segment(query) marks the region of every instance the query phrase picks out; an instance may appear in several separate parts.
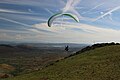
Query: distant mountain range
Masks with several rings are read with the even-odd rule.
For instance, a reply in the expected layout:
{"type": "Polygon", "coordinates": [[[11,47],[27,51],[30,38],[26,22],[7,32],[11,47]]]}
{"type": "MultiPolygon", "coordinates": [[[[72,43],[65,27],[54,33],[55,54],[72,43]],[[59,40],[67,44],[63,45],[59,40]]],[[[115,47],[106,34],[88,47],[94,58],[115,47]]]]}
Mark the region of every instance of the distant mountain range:
{"type": "Polygon", "coordinates": [[[28,51],[33,50],[38,48],[32,46],[26,45],[18,45],[14,46],[9,44],[0,44],[0,53],[8,53],[17,52],[24,51],[28,51]]]}
{"type": "Polygon", "coordinates": [[[7,53],[10,53],[15,56],[19,54],[20,55],[24,55],[36,53],[43,54],[53,53],[52,54],[54,53],[57,54],[62,54],[66,53],[64,50],[66,45],[70,46],[69,47],[69,54],[75,53],[77,51],[89,45],[85,44],[80,44],[66,43],[20,43],[6,42],[7,43],[4,42],[0,44],[0,56],[4,56],[3,55],[8,57],[8,55],[11,56],[11,55],[7,53]]]}
{"type": "Polygon", "coordinates": [[[64,47],[68,45],[70,47],[76,47],[87,46],[91,44],[84,44],[70,43],[30,43],[20,42],[16,42],[4,41],[0,41],[0,44],[5,44],[14,46],[19,45],[17,46],[21,45],[28,46],[28,45],[32,47],[32,46],[35,47],[64,47]]]}

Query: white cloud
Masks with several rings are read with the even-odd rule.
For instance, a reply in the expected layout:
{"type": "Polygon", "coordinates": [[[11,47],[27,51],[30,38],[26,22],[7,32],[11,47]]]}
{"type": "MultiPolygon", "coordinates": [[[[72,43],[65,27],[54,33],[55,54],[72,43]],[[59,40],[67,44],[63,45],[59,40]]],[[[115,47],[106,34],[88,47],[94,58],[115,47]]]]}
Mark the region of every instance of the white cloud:
{"type": "Polygon", "coordinates": [[[50,1],[49,0],[44,0],[44,1],[43,0],[20,0],[20,1],[19,0],[2,0],[2,1],[0,1],[0,3],[6,3],[6,4],[26,5],[26,6],[37,6],[37,7],[56,7],[56,6],[59,6],[60,7],[61,5],[59,4],[61,1],[58,0],[57,2],[56,0],[50,0],[50,1]],[[54,3],[56,3],[55,5],[54,3]],[[53,4],[54,4],[54,5],[53,4]]]}
{"type": "Polygon", "coordinates": [[[48,27],[47,23],[39,23],[41,24],[37,24],[33,25],[34,28],[44,30],[57,33],[60,33],[64,30],[66,29],[63,27],[55,26],[51,28],[52,27],[48,27]]]}
{"type": "Polygon", "coordinates": [[[9,13],[14,13],[18,14],[16,13],[21,14],[34,14],[29,12],[24,12],[15,10],[5,9],[0,9],[0,12],[9,13]]]}
{"type": "Polygon", "coordinates": [[[19,40],[17,39],[22,40],[23,38],[20,34],[18,35],[19,34],[12,35],[8,33],[0,33],[0,40],[19,40]]]}
{"type": "Polygon", "coordinates": [[[0,19],[11,22],[17,24],[22,25],[27,27],[31,27],[32,26],[24,23],[22,23],[11,19],[3,18],[5,17],[0,17],[0,19]]]}
{"type": "Polygon", "coordinates": [[[30,32],[27,31],[15,30],[10,30],[4,29],[0,29],[0,33],[26,33],[26,34],[30,32]]]}
{"type": "Polygon", "coordinates": [[[57,26],[48,27],[46,23],[42,23],[33,25],[35,27],[42,30],[43,28],[43,30],[47,30],[49,31],[58,33],[59,34],[50,35],[52,36],[48,35],[51,34],[46,32],[46,34],[43,38],[42,36],[42,39],[54,42],[67,42],[65,41],[74,42],[79,42],[84,43],[82,42],[88,43],[92,43],[94,41],[99,42],[103,42],[116,41],[120,41],[119,34],[120,34],[120,30],[116,30],[108,28],[103,28],[89,25],[85,24],[79,24],[78,22],[78,24],[67,22],[69,23],[65,24],[62,26],[57,25],[57,26]],[[74,30],[74,28],[79,29],[77,30],[82,30],[80,31],[74,30]]]}
{"type": "Polygon", "coordinates": [[[21,40],[25,38],[21,35],[19,34],[18,34],[14,36],[16,36],[16,39],[21,40]]]}

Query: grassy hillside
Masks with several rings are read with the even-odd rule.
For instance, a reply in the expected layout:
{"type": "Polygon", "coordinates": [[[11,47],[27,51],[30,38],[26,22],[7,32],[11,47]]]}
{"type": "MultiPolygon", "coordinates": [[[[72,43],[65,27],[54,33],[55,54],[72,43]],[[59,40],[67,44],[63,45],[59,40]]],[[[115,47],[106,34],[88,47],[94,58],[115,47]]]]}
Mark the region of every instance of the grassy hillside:
{"type": "Polygon", "coordinates": [[[116,45],[112,46],[108,46],[94,49],[94,50],[87,51],[83,53],[79,54],[76,55],[60,61],[39,71],[24,75],[21,75],[13,78],[5,79],[8,80],[119,80],[120,78],[120,45],[116,45]]]}

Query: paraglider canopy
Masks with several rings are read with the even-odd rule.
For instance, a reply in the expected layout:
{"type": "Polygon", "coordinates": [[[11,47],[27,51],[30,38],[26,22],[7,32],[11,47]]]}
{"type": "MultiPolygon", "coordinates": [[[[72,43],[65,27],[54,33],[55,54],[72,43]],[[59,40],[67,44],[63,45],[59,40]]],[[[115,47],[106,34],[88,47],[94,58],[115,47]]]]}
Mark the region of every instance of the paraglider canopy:
{"type": "Polygon", "coordinates": [[[68,16],[72,18],[77,22],[79,22],[79,18],[75,15],[70,13],[58,13],[52,16],[48,19],[48,25],[50,28],[52,24],[55,19],[64,15],[64,16],[68,16]]]}

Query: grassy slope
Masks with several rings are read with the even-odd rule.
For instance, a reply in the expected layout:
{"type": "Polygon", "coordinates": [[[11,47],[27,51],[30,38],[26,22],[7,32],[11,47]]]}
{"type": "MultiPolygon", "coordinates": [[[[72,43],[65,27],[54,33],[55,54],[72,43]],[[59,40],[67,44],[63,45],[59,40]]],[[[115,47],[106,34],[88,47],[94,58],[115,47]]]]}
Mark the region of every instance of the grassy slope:
{"type": "Polygon", "coordinates": [[[88,51],[81,54],[76,55],[61,61],[44,69],[40,71],[34,72],[29,74],[18,76],[14,78],[10,78],[6,80],[119,80],[120,78],[120,45],[116,46],[109,46],[98,48],[94,50],[88,51]]]}

